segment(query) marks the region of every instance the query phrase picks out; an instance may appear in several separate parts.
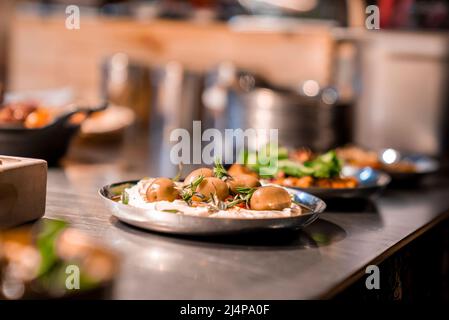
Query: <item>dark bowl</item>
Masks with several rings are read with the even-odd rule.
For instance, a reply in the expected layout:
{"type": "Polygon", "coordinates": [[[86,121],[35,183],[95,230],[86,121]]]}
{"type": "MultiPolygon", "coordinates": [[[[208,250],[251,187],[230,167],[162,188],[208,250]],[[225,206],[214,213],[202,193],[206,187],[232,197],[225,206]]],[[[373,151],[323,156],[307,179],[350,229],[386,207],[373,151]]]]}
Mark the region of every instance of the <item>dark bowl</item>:
{"type": "Polygon", "coordinates": [[[46,126],[41,128],[31,129],[19,127],[4,127],[0,126],[0,154],[4,155],[43,159],[47,161],[49,165],[56,165],[61,157],[65,155],[69,146],[71,140],[80,128],[80,124],[72,125],[69,121],[72,115],[79,112],[83,112],[88,116],[94,113],[105,109],[109,105],[105,102],[98,107],[94,108],[85,108],[79,107],[74,109],[60,117],[56,118],[53,122],[46,126]]]}

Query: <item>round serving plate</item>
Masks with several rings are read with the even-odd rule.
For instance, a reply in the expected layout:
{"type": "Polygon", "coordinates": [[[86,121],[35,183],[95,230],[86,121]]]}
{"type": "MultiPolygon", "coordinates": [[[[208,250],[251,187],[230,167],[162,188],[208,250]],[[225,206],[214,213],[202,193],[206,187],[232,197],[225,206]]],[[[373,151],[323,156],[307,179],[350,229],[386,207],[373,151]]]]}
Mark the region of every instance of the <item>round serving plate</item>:
{"type": "Polygon", "coordinates": [[[412,172],[402,172],[393,170],[389,170],[387,166],[383,170],[388,173],[391,177],[393,181],[402,182],[406,182],[415,181],[425,176],[436,173],[440,168],[440,163],[435,159],[431,157],[425,155],[419,154],[408,154],[401,156],[400,161],[404,161],[412,164],[415,166],[416,170],[412,172]]]}
{"type": "Polygon", "coordinates": [[[326,208],[326,204],[319,198],[305,192],[285,188],[293,195],[295,200],[308,210],[307,212],[298,216],[281,218],[268,218],[252,219],[244,218],[240,219],[236,218],[232,218],[200,217],[167,212],[152,211],[123,204],[114,200],[121,193],[124,188],[129,187],[139,182],[135,180],[116,183],[102,187],[99,192],[106,205],[111,211],[113,215],[123,222],[143,229],[165,233],[185,235],[217,235],[241,233],[277,229],[299,229],[304,227],[315,221],[318,217],[326,208]]]}
{"type": "Polygon", "coordinates": [[[319,187],[303,188],[291,187],[292,189],[304,191],[314,195],[323,199],[348,198],[369,198],[381,192],[391,181],[391,177],[385,173],[368,167],[360,169],[355,167],[345,166],[342,171],[343,176],[356,178],[359,184],[356,188],[317,188],[319,187]]]}

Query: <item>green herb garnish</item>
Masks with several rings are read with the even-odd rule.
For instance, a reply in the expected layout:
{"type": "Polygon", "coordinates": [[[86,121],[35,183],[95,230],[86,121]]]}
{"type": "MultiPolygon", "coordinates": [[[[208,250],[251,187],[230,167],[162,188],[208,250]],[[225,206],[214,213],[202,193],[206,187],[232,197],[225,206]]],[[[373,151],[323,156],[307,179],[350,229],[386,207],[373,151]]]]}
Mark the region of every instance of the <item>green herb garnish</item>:
{"type": "Polygon", "coordinates": [[[217,157],[215,160],[215,165],[213,169],[214,176],[220,179],[225,180],[232,177],[228,174],[228,172],[227,171],[221,163],[221,162],[217,157]]]}
{"type": "Polygon", "coordinates": [[[175,209],[165,209],[161,211],[164,211],[162,212],[175,213],[179,213],[182,211],[175,209]]]}
{"type": "Polygon", "coordinates": [[[209,211],[216,212],[216,211],[225,210],[227,209],[227,206],[225,202],[220,200],[217,195],[216,193],[211,193],[210,196],[210,203],[208,207],[209,211]]]}
{"type": "Polygon", "coordinates": [[[123,204],[128,205],[129,201],[129,195],[127,191],[125,190],[124,189],[121,196],[121,200],[123,204]]]}
{"type": "Polygon", "coordinates": [[[183,186],[180,193],[182,198],[189,206],[192,204],[192,200],[193,196],[196,196],[200,198],[200,199],[204,199],[204,195],[200,194],[201,193],[196,192],[197,187],[202,183],[204,179],[204,175],[200,175],[194,180],[189,184],[185,186],[183,186]]]}
{"type": "Polygon", "coordinates": [[[258,188],[238,187],[236,189],[237,193],[233,199],[233,200],[227,203],[226,204],[226,208],[230,208],[237,205],[241,203],[245,203],[247,208],[248,206],[249,208],[249,202],[253,194],[257,189],[258,188]]]}
{"type": "Polygon", "coordinates": [[[247,202],[246,201],[237,195],[236,195],[232,201],[226,203],[226,208],[228,209],[233,207],[241,203],[247,202]]]}

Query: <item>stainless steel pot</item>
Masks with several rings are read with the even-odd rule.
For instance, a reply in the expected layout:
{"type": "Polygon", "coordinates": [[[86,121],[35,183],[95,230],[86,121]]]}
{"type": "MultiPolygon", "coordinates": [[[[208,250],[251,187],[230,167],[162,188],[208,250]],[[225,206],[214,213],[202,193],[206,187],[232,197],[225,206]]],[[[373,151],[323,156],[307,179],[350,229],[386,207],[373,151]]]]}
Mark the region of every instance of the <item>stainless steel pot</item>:
{"type": "MultiPolygon", "coordinates": [[[[204,74],[186,69],[180,62],[172,61],[162,65],[149,65],[133,60],[124,53],[116,53],[104,62],[102,66],[103,76],[103,94],[109,101],[132,108],[136,113],[140,126],[127,138],[132,145],[135,135],[148,135],[148,149],[151,154],[148,170],[148,175],[175,176],[178,170],[178,165],[172,162],[170,158],[170,151],[175,143],[170,141],[170,133],[175,129],[185,129],[192,135],[193,121],[202,120],[203,108],[201,98],[204,86],[204,74]]],[[[189,168],[186,164],[184,172],[188,172],[189,168]]]]}
{"type": "Polygon", "coordinates": [[[245,129],[249,128],[262,129],[278,129],[279,143],[291,148],[308,147],[317,151],[324,151],[350,142],[352,133],[351,116],[351,103],[344,104],[338,101],[335,89],[324,89],[322,93],[312,97],[304,96],[294,92],[263,88],[257,88],[249,92],[231,90],[229,100],[229,105],[227,109],[230,128],[240,128],[245,129]]]}

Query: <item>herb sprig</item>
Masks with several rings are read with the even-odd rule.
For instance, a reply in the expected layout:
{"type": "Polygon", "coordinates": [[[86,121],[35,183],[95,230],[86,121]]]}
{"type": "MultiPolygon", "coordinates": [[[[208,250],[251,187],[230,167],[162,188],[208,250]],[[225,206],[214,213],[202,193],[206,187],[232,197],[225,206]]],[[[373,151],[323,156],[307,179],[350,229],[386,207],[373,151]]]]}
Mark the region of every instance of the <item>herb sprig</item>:
{"type": "Polygon", "coordinates": [[[178,182],[180,180],[182,173],[183,168],[183,164],[181,161],[178,165],[178,170],[177,175],[173,178],[172,179],[173,182],[178,182]]]}
{"type": "Polygon", "coordinates": [[[219,158],[216,158],[214,162],[215,164],[214,169],[213,167],[213,172],[215,176],[216,177],[223,180],[227,180],[232,178],[231,176],[224,167],[221,162],[219,158]]]}
{"type": "Polygon", "coordinates": [[[236,189],[237,193],[232,201],[231,201],[226,204],[228,209],[242,203],[245,203],[246,207],[249,208],[249,203],[251,198],[253,194],[257,189],[258,188],[238,187],[236,189]]]}
{"type": "Polygon", "coordinates": [[[200,193],[196,192],[196,190],[201,183],[202,183],[204,179],[204,175],[200,175],[189,184],[182,187],[180,191],[181,195],[181,197],[190,207],[192,204],[192,200],[193,196],[199,197],[200,199],[204,199],[204,195],[200,193]]]}
{"type": "Polygon", "coordinates": [[[216,193],[211,193],[210,196],[210,202],[208,206],[209,211],[212,212],[216,212],[222,210],[226,210],[227,208],[227,203],[219,199],[216,193]]]}

